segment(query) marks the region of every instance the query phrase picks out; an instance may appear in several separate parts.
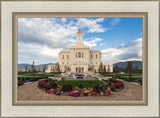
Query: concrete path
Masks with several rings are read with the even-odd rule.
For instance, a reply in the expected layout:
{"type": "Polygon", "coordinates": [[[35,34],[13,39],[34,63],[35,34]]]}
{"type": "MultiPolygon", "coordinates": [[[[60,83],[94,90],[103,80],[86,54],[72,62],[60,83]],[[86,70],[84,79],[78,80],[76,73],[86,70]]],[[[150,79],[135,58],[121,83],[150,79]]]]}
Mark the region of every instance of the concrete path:
{"type": "Polygon", "coordinates": [[[74,100],[74,101],[81,100],[89,101],[94,100],[92,101],[99,100],[116,101],[137,101],[142,100],[142,86],[138,85],[129,82],[125,82],[124,80],[125,87],[124,89],[118,92],[112,92],[112,95],[108,96],[99,96],[101,97],[95,96],[79,97],[63,96],[59,96],[52,94],[48,94],[41,90],[37,88],[37,83],[39,82],[35,82],[30,84],[23,85],[19,87],[18,88],[18,100],[23,101],[30,100],[35,101],[39,100],[43,101],[50,100],[54,101],[61,100],[69,101],[74,100]]]}

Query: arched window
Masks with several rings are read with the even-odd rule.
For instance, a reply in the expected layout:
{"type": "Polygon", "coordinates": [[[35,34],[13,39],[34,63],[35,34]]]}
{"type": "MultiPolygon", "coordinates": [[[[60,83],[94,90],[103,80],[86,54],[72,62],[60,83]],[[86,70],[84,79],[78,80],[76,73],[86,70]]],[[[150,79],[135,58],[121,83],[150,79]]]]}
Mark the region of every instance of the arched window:
{"type": "Polygon", "coordinates": [[[83,57],[83,51],[82,53],[82,59],[83,57]]]}
{"type": "Polygon", "coordinates": [[[81,52],[79,52],[79,56],[77,57],[81,58],[81,52]]]}
{"type": "Polygon", "coordinates": [[[77,51],[76,53],[76,59],[77,57],[77,51]]]}
{"type": "Polygon", "coordinates": [[[96,59],[98,57],[96,53],[96,59]]]}
{"type": "Polygon", "coordinates": [[[91,60],[93,57],[93,55],[91,55],[91,60]]]}

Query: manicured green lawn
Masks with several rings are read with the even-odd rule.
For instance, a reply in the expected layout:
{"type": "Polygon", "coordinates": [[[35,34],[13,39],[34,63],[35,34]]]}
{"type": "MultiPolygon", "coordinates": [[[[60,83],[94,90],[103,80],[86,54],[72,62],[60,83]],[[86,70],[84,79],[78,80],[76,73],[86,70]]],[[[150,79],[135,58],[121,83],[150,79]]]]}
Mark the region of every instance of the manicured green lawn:
{"type": "MultiPolygon", "coordinates": [[[[34,76],[33,77],[36,78],[41,78],[45,77],[54,76],[54,74],[52,73],[34,73],[34,76]]],[[[18,78],[32,78],[32,75],[31,73],[18,73],[18,78]]]]}
{"type": "MultiPolygon", "coordinates": [[[[116,73],[118,74],[114,73],[106,73],[105,76],[109,76],[123,78],[128,78],[128,73],[120,74],[122,73],[116,73]]],[[[132,73],[132,78],[139,78],[140,79],[141,78],[142,80],[142,73],[132,73]]]]}
{"type": "MultiPolygon", "coordinates": [[[[34,76],[53,76],[55,74],[49,73],[34,73],[34,76]]],[[[32,76],[32,74],[30,73],[25,73],[21,74],[23,73],[18,73],[18,76],[32,76]]]]}
{"type": "Polygon", "coordinates": [[[104,84],[104,83],[98,80],[60,80],[62,81],[58,81],[57,84],[62,86],[64,84],[70,84],[74,87],[75,87],[77,86],[77,88],[80,83],[84,85],[84,87],[92,87],[98,84],[98,85],[103,84],[104,84]]]}

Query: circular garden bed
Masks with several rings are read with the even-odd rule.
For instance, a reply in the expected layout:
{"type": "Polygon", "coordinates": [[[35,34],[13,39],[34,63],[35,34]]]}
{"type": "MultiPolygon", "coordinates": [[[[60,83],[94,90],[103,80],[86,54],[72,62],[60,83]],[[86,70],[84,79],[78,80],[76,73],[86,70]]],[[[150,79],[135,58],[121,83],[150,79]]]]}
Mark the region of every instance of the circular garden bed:
{"type": "MultiPolygon", "coordinates": [[[[89,81],[78,81],[77,80],[73,81],[68,80],[67,82],[63,82],[62,80],[57,82],[57,80],[48,79],[42,80],[38,82],[38,88],[44,91],[49,94],[52,94],[66,96],[71,96],[75,97],[82,96],[107,96],[111,94],[111,91],[118,91],[124,88],[124,83],[121,81],[117,80],[113,78],[111,78],[111,79],[99,81],[100,80],[96,80],[95,84],[97,85],[91,84],[87,84],[85,83],[87,82],[89,83],[89,81]],[[78,84],[76,83],[79,82],[78,84]]],[[[91,83],[93,83],[92,80],[90,80],[91,83]]]]}

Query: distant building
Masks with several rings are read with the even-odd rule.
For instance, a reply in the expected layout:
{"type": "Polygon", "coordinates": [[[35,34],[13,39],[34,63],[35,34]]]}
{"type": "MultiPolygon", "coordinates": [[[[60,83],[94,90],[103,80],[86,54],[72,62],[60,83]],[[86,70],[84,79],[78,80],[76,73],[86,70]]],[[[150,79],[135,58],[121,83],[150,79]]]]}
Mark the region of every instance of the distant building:
{"type": "Polygon", "coordinates": [[[59,72],[58,65],[48,65],[48,67],[45,71],[46,73],[50,73],[59,72]]]}

